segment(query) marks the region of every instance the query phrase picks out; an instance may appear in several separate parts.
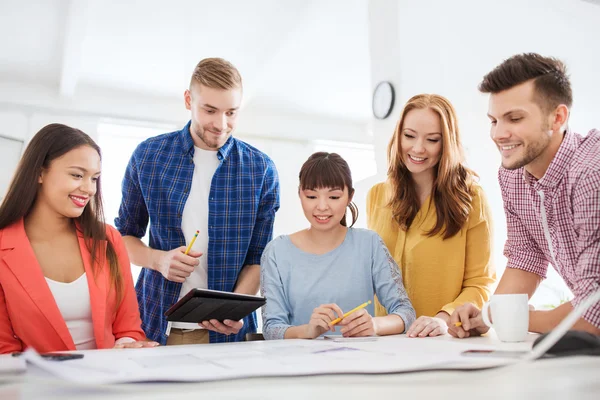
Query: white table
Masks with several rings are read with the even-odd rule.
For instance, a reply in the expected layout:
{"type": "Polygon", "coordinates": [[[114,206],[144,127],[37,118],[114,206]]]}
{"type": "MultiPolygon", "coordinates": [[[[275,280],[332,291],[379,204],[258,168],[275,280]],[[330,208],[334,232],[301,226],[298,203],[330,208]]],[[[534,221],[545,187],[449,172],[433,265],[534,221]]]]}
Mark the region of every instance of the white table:
{"type": "MultiPolygon", "coordinates": [[[[470,398],[527,399],[600,399],[600,357],[570,357],[540,360],[533,363],[519,364],[501,368],[477,371],[443,371],[374,375],[335,375],[300,377],[257,378],[203,383],[157,383],[85,386],[57,380],[42,371],[31,369],[23,375],[0,378],[0,399],[4,400],[37,398],[52,399],[84,398],[89,399],[163,399],[167,398],[238,399],[302,399],[321,398],[332,396],[336,398],[393,399],[453,398],[460,399],[470,398]]],[[[493,345],[502,350],[528,350],[535,336],[531,335],[526,343],[507,344],[499,342],[492,333],[489,337],[462,339],[476,345],[493,345]]],[[[412,339],[401,337],[405,340],[434,340],[451,341],[458,340],[445,336],[432,339],[412,339]]],[[[251,345],[253,343],[234,343],[231,347],[251,345]]]]}

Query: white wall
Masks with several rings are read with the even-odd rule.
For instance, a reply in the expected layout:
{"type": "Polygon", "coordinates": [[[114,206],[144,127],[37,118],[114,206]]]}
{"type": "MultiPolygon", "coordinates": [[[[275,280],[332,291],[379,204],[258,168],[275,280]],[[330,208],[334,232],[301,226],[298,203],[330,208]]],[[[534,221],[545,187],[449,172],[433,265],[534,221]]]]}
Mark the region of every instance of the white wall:
{"type": "MultiPolygon", "coordinates": [[[[480,174],[482,184],[494,209],[497,265],[502,268],[505,262],[501,254],[505,225],[496,174],[499,158],[488,136],[487,98],[477,92],[476,87],[482,76],[505,58],[517,52],[534,51],[563,58],[570,66],[575,97],[571,126],[580,132],[596,124],[600,100],[596,92],[600,85],[599,65],[600,7],[576,0],[507,0],[503,1],[481,0],[423,0],[418,2],[405,0],[370,0],[369,5],[369,33],[371,80],[373,88],[380,80],[391,80],[396,89],[397,101],[391,117],[382,121],[372,119],[368,124],[307,114],[285,114],[270,109],[248,108],[242,111],[236,134],[266,152],[275,160],[280,174],[282,206],[275,223],[275,234],[292,232],[305,226],[296,193],[298,172],[302,162],[313,152],[312,141],[322,139],[375,144],[378,175],[357,184],[356,201],[362,211],[367,190],[376,182],[385,179],[386,164],[385,150],[403,103],[415,93],[434,92],[447,96],[457,108],[470,166],[480,174]]],[[[2,75],[0,79],[0,135],[27,140],[46,123],[59,122],[76,126],[98,140],[98,122],[128,120],[147,126],[156,125],[181,127],[189,117],[179,98],[95,87],[81,81],[72,97],[60,97],[58,85],[43,80],[37,83],[20,81],[2,75]]],[[[2,165],[2,174],[13,174],[9,166],[2,165]]],[[[120,178],[104,185],[120,185],[120,178]]],[[[364,211],[358,224],[364,226],[364,211]]]]}
{"type": "Polygon", "coordinates": [[[47,113],[34,108],[24,108],[20,106],[10,105],[2,105],[0,102],[0,135],[18,140],[23,141],[23,145],[14,147],[20,150],[19,154],[13,154],[8,158],[3,157],[0,161],[0,169],[2,176],[0,179],[0,198],[3,198],[21,155],[30,139],[39,129],[48,124],[54,122],[59,122],[78,127],[94,137],[95,135],[96,125],[93,119],[84,117],[78,117],[74,115],[67,115],[47,113]]]}
{"type": "MultiPolygon", "coordinates": [[[[144,95],[118,90],[110,90],[80,85],[75,95],[67,98],[60,96],[57,88],[47,85],[13,81],[3,81],[0,77],[0,135],[24,140],[25,145],[38,130],[47,124],[55,122],[67,124],[81,129],[98,141],[98,124],[104,122],[130,123],[142,126],[168,126],[178,130],[189,120],[189,112],[185,108],[182,99],[144,95]]],[[[313,151],[312,141],[323,139],[367,143],[371,141],[366,124],[314,115],[281,113],[271,110],[245,107],[241,112],[235,135],[264,151],[275,160],[281,179],[281,208],[277,215],[275,233],[288,233],[302,228],[304,221],[297,198],[297,177],[301,165],[313,151]]],[[[122,176],[111,173],[111,179],[104,179],[104,187],[113,193],[118,190],[122,176]]],[[[14,162],[6,162],[1,168],[7,184],[16,166],[14,162]]],[[[106,212],[111,218],[107,220],[112,224],[112,217],[116,212],[113,201],[108,200],[106,212]]],[[[105,164],[110,160],[113,150],[104,142],[105,164]]],[[[5,188],[0,186],[0,191],[4,192],[5,188]]]]}
{"type": "Polygon", "coordinates": [[[25,138],[28,128],[28,121],[25,116],[16,112],[6,111],[0,111],[0,171],[2,171],[0,178],[0,202],[3,198],[10,182],[12,173],[17,166],[18,161],[23,150],[25,138]]]}
{"type": "MultiPolygon", "coordinates": [[[[36,114],[81,118],[98,121],[112,118],[160,124],[183,124],[189,119],[189,112],[185,108],[183,102],[183,93],[186,88],[181,89],[181,98],[151,95],[120,90],[111,90],[84,85],[80,85],[74,96],[66,98],[59,95],[57,88],[47,85],[4,80],[0,76],[0,113],[10,113],[11,127],[15,118],[30,118],[36,114]]],[[[320,139],[339,140],[367,143],[371,140],[366,131],[367,126],[363,123],[311,114],[295,113],[285,113],[270,109],[246,107],[240,115],[237,132],[242,132],[246,135],[284,139],[307,139],[316,140],[320,139]]],[[[28,126],[29,130],[39,128],[37,126],[28,126]]]]}
{"type": "MultiPolygon", "coordinates": [[[[128,123],[117,118],[101,117],[76,110],[55,110],[26,106],[0,105],[0,135],[15,138],[24,141],[23,150],[30,139],[39,129],[50,123],[62,123],[79,128],[94,138],[102,148],[103,156],[103,188],[106,222],[113,225],[118,212],[121,196],[120,186],[126,165],[135,146],[147,137],[181,128],[187,121],[155,123],[132,123],[133,127],[111,135],[99,131],[99,124],[108,121],[114,123],[128,123]],[[146,127],[161,127],[151,130],[146,127]]],[[[240,131],[246,129],[242,123],[234,135],[267,153],[275,162],[280,178],[280,193],[281,207],[276,215],[274,235],[286,234],[305,228],[307,223],[301,208],[297,193],[299,171],[301,166],[314,151],[315,145],[311,137],[321,134],[339,132],[339,137],[350,130],[359,131],[359,126],[341,123],[337,125],[331,121],[321,124],[318,118],[296,121],[292,118],[281,118],[281,128],[277,129],[278,124],[265,123],[264,136],[259,136],[253,133],[261,131],[260,118],[255,115],[249,115],[248,131],[240,131]],[[292,139],[287,136],[299,135],[302,130],[292,131],[283,129],[287,123],[295,129],[301,126],[307,127],[305,138],[292,139]],[[278,137],[277,132],[282,132],[278,137]]],[[[16,154],[12,159],[0,160],[1,171],[0,184],[0,199],[2,198],[14,171],[20,154],[16,154]]],[[[140,269],[134,266],[132,272],[136,280],[140,269]]]]}
{"type": "MultiPolygon", "coordinates": [[[[503,271],[506,261],[502,254],[502,248],[506,234],[502,201],[496,177],[500,159],[498,153],[489,136],[489,123],[487,119],[487,96],[477,92],[477,85],[483,76],[506,58],[521,52],[534,52],[558,57],[566,61],[571,72],[575,100],[570,123],[571,127],[580,132],[588,132],[598,121],[600,76],[597,71],[600,60],[600,46],[597,41],[600,36],[600,7],[578,1],[540,0],[522,1],[518,0],[492,1],[465,0],[455,1],[434,0],[414,1],[377,0],[370,2],[370,37],[373,88],[380,80],[391,80],[395,86],[399,102],[388,120],[374,122],[372,126],[378,159],[384,160],[386,147],[403,104],[413,95],[421,93],[436,93],[448,97],[457,110],[468,163],[478,173],[494,212],[495,232],[495,258],[499,272],[503,271]]],[[[534,300],[537,304],[556,303],[557,296],[569,295],[568,290],[551,270],[549,284],[542,288],[534,300]]],[[[379,179],[385,179],[385,170],[380,170],[379,179]]]]}
{"type": "Polygon", "coordinates": [[[280,180],[280,202],[281,206],[276,215],[274,230],[274,236],[291,233],[304,228],[307,226],[307,222],[302,211],[298,194],[298,176],[301,166],[313,152],[314,145],[309,141],[298,140],[294,141],[286,141],[263,138],[256,138],[246,135],[238,135],[238,137],[263,151],[271,157],[277,167],[280,180]]]}
{"type": "Polygon", "coordinates": [[[7,137],[13,138],[19,140],[24,140],[27,134],[29,121],[25,114],[7,109],[2,110],[0,106],[0,135],[7,137]]]}
{"type": "MultiPolygon", "coordinates": [[[[188,117],[184,111],[182,119],[178,121],[168,120],[159,114],[160,122],[155,119],[148,122],[145,113],[136,113],[136,107],[126,108],[124,102],[121,112],[110,114],[115,106],[98,102],[98,111],[108,113],[103,116],[91,112],[86,107],[61,104],[59,98],[52,108],[48,98],[48,103],[30,104],[0,104],[0,135],[11,137],[24,141],[23,150],[33,135],[44,126],[50,123],[62,123],[79,128],[91,136],[101,145],[103,152],[103,184],[107,222],[113,225],[120,201],[120,186],[125,167],[131,153],[137,144],[149,136],[183,127],[188,117]],[[105,122],[132,124],[133,128],[111,137],[106,135],[102,136],[98,130],[99,124],[105,122]],[[158,131],[146,132],[145,127],[160,127],[158,131]],[[121,118],[126,116],[135,118],[138,122],[121,118]],[[132,130],[136,132],[134,137],[130,136],[132,130]],[[146,122],[139,122],[145,118],[146,122]]],[[[366,127],[357,124],[308,116],[301,118],[296,116],[268,115],[264,112],[256,112],[245,110],[240,115],[240,122],[234,135],[262,150],[273,159],[279,172],[281,189],[281,207],[276,216],[274,235],[289,233],[305,228],[307,223],[302,212],[297,194],[298,174],[302,164],[315,149],[314,140],[322,138],[361,141],[365,142],[370,139],[366,133],[366,127]]],[[[6,160],[2,165],[2,178],[6,181],[0,189],[3,195],[16,166],[17,157],[13,160],[6,160]]]]}

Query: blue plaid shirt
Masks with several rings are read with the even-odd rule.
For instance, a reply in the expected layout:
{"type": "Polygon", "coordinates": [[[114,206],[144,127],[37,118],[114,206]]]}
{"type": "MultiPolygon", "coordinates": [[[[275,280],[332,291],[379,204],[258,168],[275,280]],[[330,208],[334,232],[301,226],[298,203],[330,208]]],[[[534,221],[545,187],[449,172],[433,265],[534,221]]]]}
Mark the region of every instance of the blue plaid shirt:
{"type": "MultiPolygon", "coordinates": [[[[232,292],[242,267],[246,265],[259,264],[263,250],[272,237],[274,218],[279,206],[279,182],[275,165],[268,156],[244,142],[231,137],[216,153],[220,163],[213,177],[210,190],[208,212],[209,234],[208,253],[208,289],[232,292]]],[[[194,166],[193,160],[194,148],[189,122],[182,130],[153,137],[140,144],[133,153],[126,170],[122,185],[123,198],[115,224],[120,234],[143,238],[150,220],[149,247],[167,251],[186,244],[181,227],[183,210],[191,188],[194,166]]],[[[143,268],[136,285],[143,329],[148,337],[164,345],[166,341],[167,320],[163,313],[178,300],[182,284],[166,280],[159,271],[143,268]]],[[[256,332],[256,316],[253,312],[244,321],[244,328],[236,335],[224,335],[210,332],[210,342],[241,341],[247,332],[256,332]]]]}

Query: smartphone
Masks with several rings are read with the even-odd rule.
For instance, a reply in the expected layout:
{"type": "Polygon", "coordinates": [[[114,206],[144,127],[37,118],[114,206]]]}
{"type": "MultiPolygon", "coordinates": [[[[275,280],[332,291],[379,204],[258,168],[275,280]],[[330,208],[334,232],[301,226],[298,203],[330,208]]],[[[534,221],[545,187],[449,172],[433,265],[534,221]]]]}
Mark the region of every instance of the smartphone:
{"type": "MultiPolygon", "coordinates": [[[[84,355],[83,354],[73,353],[48,353],[44,354],[40,354],[41,357],[48,360],[53,361],[65,361],[69,360],[80,359],[84,357],[84,355]]],[[[13,357],[17,357],[21,355],[23,353],[17,352],[13,353],[12,354],[13,357]]]]}
{"type": "Polygon", "coordinates": [[[523,351],[515,351],[493,350],[468,350],[461,353],[465,356],[482,357],[489,357],[510,358],[521,358],[529,352],[523,351]]]}
{"type": "Polygon", "coordinates": [[[68,353],[49,353],[45,354],[41,354],[41,357],[48,360],[55,361],[65,361],[69,360],[80,359],[84,357],[84,355],[82,354],[72,353],[74,354],[68,353]]]}

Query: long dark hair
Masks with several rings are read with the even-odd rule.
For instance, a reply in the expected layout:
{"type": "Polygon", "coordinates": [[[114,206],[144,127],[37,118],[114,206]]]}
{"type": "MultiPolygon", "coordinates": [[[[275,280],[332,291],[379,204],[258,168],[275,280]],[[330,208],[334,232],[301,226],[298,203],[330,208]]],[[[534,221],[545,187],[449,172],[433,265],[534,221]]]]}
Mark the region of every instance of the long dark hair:
{"type": "MultiPolygon", "coordinates": [[[[348,188],[349,197],[352,197],[355,191],[353,187],[350,169],[347,163],[341,156],[336,153],[318,152],[310,156],[307,161],[303,164],[299,175],[300,187],[301,190],[311,190],[323,188],[339,188],[343,190],[344,186],[348,188]]],[[[358,207],[351,201],[348,206],[352,215],[352,223],[350,227],[354,225],[358,217],[358,207]]],[[[348,226],[346,220],[346,214],[339,223],[344,226],[348,226]]]]}
{"type": "MultiPolygon", "coordinates": [[[[0,207],[0,230],[27,216],[31,211],[35,203],[40,185],[38,179],[43,169],[48,168],[53,160],[76,148],[83,146],[88,146],[96,150],[101,158],[101,152],[99,147],[90,136],[79,130],[62,124],[50,124],[41,129],[30,141],[20,161],[4,199],[0,207]]],[[[111,280],[115,288],[118,302],[122,299],[122,278],[120,272],[117,255],[113,245],[106,234],[101,192],[101,182],[100,177],[97,182],[97,191],[81,215],[76,219],[84,237],[86,245],[92,257],[92,269],[95,276],[107,259],[109,265],[111,280]],[[102,239],[107,242],[106,254],[100,254],[99,243],[102,239]]]]}

